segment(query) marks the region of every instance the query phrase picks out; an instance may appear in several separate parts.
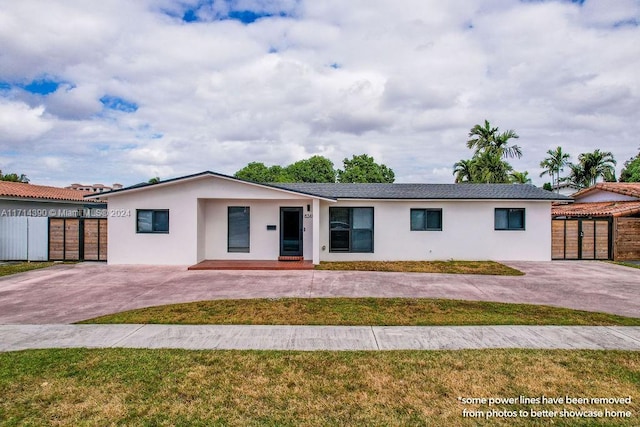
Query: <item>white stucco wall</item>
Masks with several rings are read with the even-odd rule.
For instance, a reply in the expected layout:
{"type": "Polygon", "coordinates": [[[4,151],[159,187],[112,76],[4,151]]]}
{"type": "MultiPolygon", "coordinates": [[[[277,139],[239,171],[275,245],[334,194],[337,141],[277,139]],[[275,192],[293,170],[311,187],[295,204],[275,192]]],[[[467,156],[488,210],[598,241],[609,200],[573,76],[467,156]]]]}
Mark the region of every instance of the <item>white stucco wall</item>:
{"type": "Polygon", "coordinates": [[[447,260],[551,260],[551,203],[547,201],[342,201],[335,203],[291,193],[212,176],[205,176],[111,195],[109,199],[109,211],[126,214],[109,217],[108,263],[116,264],[192,265],[204,259],[278,259],[280,244],[280,207],[302,207],[304,216],[304,257],[308,260],[447,260]],[[374,207],[374,253],[332,253],[329,249],[329,206],[374,207]],[[227,206],[247,206],[251,208],[250,225],[250,238],[251,248],[249,253],[227,253],[227,206]],[[136,233],[136,209],[169,209],[169,234],[136,233]],[[410,231],[410,208],[442,208],[443,231],[410,231]],[[526,209],[525,231],[494,231],[494,211],[496,207],[526,209]],[[266,225],[277,225],[276,231],[267,230],[266,225]],[[313,247],[319,248],[319,255],[314,258],[313,247]],[[314,238],[314,224],[319,232],[314,238]]]}
{"type": "Polygon", "coordinates": [[[576,203],[600,202],[621,201],[633,201],[638,200],[638,198],[616,193],[607,191],[595,190],[582,197],[574,199],[576,203]]]}
{"type": "Polygon", "coordinates": [[[412,202],[402,201],[341,201],[335,204],[321,202],[320,243],[321,249],[320,260],[327,261],[372,260],[527,260],[543,261],[551,259],[551,202],[505,201],[419,201],[412,202]],[[374,207],[374,253],[352,253],[330,252],[329,237],[329,206],[362,207],[374,207]],[[410,212],[411,208],[442,208],[442,231],[410,231],[410,212]],[[494,231],[494,208],[525,208],[525,231],[508,230],[494,231]]]}
{"type": "MultiPolygon", "coordinates": [[[[193,179],[149,187],[139,190],[110,195],[108,202],[109,211],[125,213],[121,216],[109,216],[108,264],[121,264],[192,265],[204,259],[277,259],[279,252],[279,206],[302,206],[306,214],[306,204],[312,204],[312,199],[303,199],[300,195],[211,176],[204,176],[193,179]],[[247,254],[227,253],[227,221],[226,206],[251,206],[251,252],[247,254]],[[169,209],[169,233],[136,233],[136,213],[136,209],[169,209]],[[266,231],[266,223],[278,225],[276,231],[266,231]]],[[[304,237],[304,257],[312,260],[312,218],[305,218],[304,223],[306,230],[304,237]]]]}
{"type": "Polygon", "coordinates": [[[237,200],[224,199],[220,200],[204,200],[206,229],[205,246],[205,259],[260,260],[276,260],[280,254],[280,207],[296,207],[303,208],[303,224],[303,255],[306,260],[313,260],[313,220],[312,201],[303,199],[293,200],[237,200]],[[229,206],[242,206],[250,208],[250,253],[227,252],[228,221],[227,214],[229,206]],[[276,225],[276,230],[267,230],[267,225],[276,225]],[[305,208],[310,205],[310,212],[305,208]]]}

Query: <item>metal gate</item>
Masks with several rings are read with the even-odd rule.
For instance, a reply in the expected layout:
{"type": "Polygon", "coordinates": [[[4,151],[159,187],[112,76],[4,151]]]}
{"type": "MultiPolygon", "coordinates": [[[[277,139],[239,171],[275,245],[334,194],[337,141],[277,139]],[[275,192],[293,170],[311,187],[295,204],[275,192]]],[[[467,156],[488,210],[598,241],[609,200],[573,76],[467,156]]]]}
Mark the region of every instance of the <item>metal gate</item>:
{"type": "Polygon", "coordinates": [[[49,218],[49,260],[78,261],[84,260],[107,261],[107,219],[99,218],[49,218]]]}
{"type": "Polygon", "coordinates": [[[612,222],[607,218],[602,218],[598,219],[552,219],[552,259],[559,260],[607,260],[612,259],[612,222]]]}
{"type": "Polygon", "coordinates": [[[47,249],[48,222],[46,217],[38,217],[23,216],[19,217],[4,217],[0,218],[0,261],[46,261],[48,257],[47,249]]]}

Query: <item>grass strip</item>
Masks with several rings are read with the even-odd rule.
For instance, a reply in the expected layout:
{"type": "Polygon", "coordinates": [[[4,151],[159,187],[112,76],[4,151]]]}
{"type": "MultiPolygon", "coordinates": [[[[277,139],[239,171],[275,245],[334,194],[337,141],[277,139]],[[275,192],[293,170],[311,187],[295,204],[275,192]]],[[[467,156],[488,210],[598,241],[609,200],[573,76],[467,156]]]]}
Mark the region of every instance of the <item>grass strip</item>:
{"type": "Polygon", "coordinates": [[[640,352],[609,351],[473,350],[457,351],[341,352],[206,351],[120,349],[50,349],[0,353],[0,420],[3,425],[121,425],[136,426],[159,425],[291,426],[306,425],[382,425],[529,426],[548,425],[550,418],[464,418],[462,411],[563,411],[629,411],[630,417],[616,417],[553,419],[556,425],[596,425],[637,426],[640,420],[640,352]],[[539,400],[543,395],[549,398],[631,398],[631,403],[612,404],[520,403],[520,396],[539,400]],[[458,398],[484,398],[515,398],[517,402],[493,404],[463,403],[458,398]]]}
{"type": "Polygon", "coordinates": [[[0,277],[28,271],[32,270],[45,268],[53,266],[56,262],[22,262],[20,263],[15,263],[0,265],[0,277]]]}
{"type": "Polygon", "coordinates": [[[640,264],[622,261],[610,261],[610,263],[623,266],[639,269],[640,269],[640,264]]]}
{"type": "Polygon", "coordinates": [[[470,274],[487,275],[520,276],[525,274],[518,270],[497,262],[491,261],[355,261],[353,262],[322,262],[314,268],[320,270],[363,271],[395,272],[438,273],[449,274],[470,274]]]}
{"type": "Polygon", "coordinates": [[[467,325],[607,325],[640,326],[640,318],[631,318],[609,314],[538,305],[440,299],[380,298],[282,298],[269,299],[213,300],[151,307],[123,312],[87,320],[79,323],[97,323],[110,324],[129,323],[152,324],[222,324],[305,325],[369,325],[392,326],[467,325]]]}

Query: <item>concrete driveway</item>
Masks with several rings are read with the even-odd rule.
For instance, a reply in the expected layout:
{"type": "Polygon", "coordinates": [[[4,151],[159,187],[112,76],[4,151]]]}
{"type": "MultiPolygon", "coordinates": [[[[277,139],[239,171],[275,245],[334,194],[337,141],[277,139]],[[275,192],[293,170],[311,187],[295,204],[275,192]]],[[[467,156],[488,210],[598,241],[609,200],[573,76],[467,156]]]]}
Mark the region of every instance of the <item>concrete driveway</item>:
{"type": "Polygon", "coordinates": [[[100,263],[84,263],[72,265],[59,265],[51,268],[0,278],[0,324],[35,324],[70,323],[101,315],[137,308],[171,303],[230,298],[329,297],[424,297],[543,304],[593,311],[600,311],[629,316],[640,316],[640,270],[602,262],[508,262],[504,263],[527,273],[519,277],[399,273],[310,271],[187,271],[186,267],[146,266],[110,266],[100,263]]]}

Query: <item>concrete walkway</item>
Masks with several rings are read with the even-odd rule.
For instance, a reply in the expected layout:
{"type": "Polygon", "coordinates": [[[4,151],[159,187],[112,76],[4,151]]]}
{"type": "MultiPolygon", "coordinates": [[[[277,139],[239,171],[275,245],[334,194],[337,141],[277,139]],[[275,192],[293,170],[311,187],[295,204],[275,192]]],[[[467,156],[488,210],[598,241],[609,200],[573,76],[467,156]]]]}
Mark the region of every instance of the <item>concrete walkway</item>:
{"type": "Polygon", "coordinates": [[[497,348],[631,350],[640,351],[640,327],[526,326],[449,326],[435,327],[329,326],[266,326],[204,325],[200,326],[170,325],[51,325],[0,325],[0,351],[12,351],[30,349],[87,347],[93,348],[178,348],[195,350],[214,349],[261,350],[440,350],[497,348]]]}

